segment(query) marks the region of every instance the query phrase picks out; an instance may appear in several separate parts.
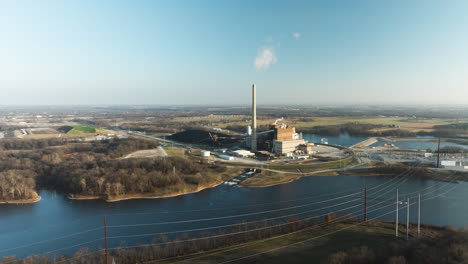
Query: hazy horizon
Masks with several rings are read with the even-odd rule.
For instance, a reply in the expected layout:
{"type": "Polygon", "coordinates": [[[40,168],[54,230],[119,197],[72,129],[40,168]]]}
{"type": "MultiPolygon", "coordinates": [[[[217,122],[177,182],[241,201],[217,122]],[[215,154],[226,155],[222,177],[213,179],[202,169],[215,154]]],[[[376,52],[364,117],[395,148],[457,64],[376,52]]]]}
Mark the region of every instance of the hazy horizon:
{"type": "Polygon", "coordinates": [[[468,91],[468,36],[465,31],[468,26],[468,1],[353,1],[175,1],[74,1],[5,1],[0,4],[0,54],[1,86],[0,106],[27,105],[46,106],[87,105],[210,106],[248,105],[250,101],[250,88],[252,83],[257,83],[258,105],[336,105],[340,104],[389,105],[467,105],[468,91]]]}

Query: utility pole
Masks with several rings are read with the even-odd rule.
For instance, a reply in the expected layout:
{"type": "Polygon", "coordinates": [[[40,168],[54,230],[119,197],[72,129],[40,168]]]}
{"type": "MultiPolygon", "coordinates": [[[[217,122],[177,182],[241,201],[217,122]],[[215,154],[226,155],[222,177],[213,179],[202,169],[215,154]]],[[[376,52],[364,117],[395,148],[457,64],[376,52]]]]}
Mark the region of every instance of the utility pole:
{"type": "Polygon", "coordinates": [[[406,233],[406,240],[408,240],[409,236],[409,217],[410,211],[409,196],[407,199],[407,218],[406,233]]]}
{"type": "Polygon", "coordinates": [[[395,224],[396,222],[395,227],[395,234],[397,238],[399,234],[398,230],[399,214],[399,203],[398,192],[398,188],[396,191],[396,217],[395,224]]]}
{"type": "Polygon", "coordinates": [[[105,264],[108,264],[108,248],[107,231],[107,220],[105,215],[104,218],[104,233],[105,249],[105,264]]]}
{"type": "Polygon", "coordinates": [[[437,158],[437,168],[441,167],[440,166],[440,138],[439,136],[438,143],[437,158]]]}
{"type": "Polygon", "coordinates": [[[365,187],[364,190],[364,217],[363,217],[365,222],[367,222],[367,218],[368,220],[367,215],[367,187],[365,187]]]}
{"type": "Polygon", "coordinates": [[[420,228],[421,212],[420,210],[421,206],[421,195],[422,194],[418,193],[418,224],[417,229],[418,237],[420,237],[420,228]]]}

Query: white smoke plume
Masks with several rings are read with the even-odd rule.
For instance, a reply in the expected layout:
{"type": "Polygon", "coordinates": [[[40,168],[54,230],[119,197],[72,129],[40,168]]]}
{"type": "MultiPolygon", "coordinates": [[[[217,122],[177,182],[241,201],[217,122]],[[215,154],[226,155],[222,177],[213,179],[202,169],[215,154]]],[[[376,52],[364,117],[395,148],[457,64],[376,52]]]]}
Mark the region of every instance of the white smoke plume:
{"type": "Polygon", "coordinates": [[[264,69],[268,69],[272,64],[276,63],[277,60],[273,49],[268,47],[264,47],[259,50],[259,51],[254,61],[254,65],[257,72],[264,69]]]}
{"type": "Polygon", "coordinates": [[[297,32],[293,32],[292,35],[293,37],[297,39],[301,37],[301,33],[297,32]]]}

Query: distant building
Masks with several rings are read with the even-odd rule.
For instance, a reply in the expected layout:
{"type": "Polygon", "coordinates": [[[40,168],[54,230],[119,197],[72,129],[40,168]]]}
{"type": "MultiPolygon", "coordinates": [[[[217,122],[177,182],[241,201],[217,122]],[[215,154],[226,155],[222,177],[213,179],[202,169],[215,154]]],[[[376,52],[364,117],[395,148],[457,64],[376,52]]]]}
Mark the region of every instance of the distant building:
{"type": "Polygon", "coordinates": [[[297,148],[297,147],[306,143],[304,140],[299,139],[297,140],[277,141],[276,139],[274,142],[274,150],[273,148],[274,153],[281,155],[283,155],[287,153],[294,152],[297,148]]]}
{"type": "Polygon", "coordinates": [[[210,157],[211,153],[211,152],[206,150],[202,150],[200,153],[201,156],[204,157],[210,157]]]}
{"type": "Polygon", "coordinates": [[[305,154],[312,154],[313,152],[313,148],[314,144],[312,143],[305,143],[307,144],[302,144],[298,146],[297,150],[298,150],[305,154]]]}
{"type": "Polygon", "coordinates": [[[462,161],[450,160],[445,160],[441,161],[441,166],[444,168],[463,168],[465,167],[462,161]]]}
{"type": "Polygon", "coordinates": [[[251,126],[247,126],[246,131],[246,135],[251,136],[252,134],[252,127],[251,126]]]}
{"type": "Polygon", "coordinates": [[[253,153],[247,150],[244,150],[240,149],[242,150],[237,150],[233,151],[234,154],[240,157],[250,157],[255,156],[255,153],[253,153]]]}
{"type": "Polygon", "coordinates": [[[294,127],[290,127],[284,124],[274,125],[273,153],[280,155],[284,155],[293,152],[301,145],[307,144],[306,143],[300,136],[301,135],[296,132],[294,127]]]}
{"type": "Polygon", "coordinates": [[[226,155],[220,155],[220,158],[224,160],[234,160],[234,157],[226,155]]]}

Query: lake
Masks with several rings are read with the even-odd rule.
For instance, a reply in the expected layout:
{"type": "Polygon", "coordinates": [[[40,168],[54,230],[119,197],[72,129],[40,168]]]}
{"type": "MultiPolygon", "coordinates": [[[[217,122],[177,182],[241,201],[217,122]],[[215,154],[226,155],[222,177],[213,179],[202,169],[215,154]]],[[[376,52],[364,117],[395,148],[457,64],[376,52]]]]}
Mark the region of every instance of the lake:
{"type": "MultiPolygon", "coordinates": [[[[0,205],[0,256],[40,254],[51,250],[50,256],[72,253],[82,247],[103,247],[103,216],[107,214],[110,247],[117,247],[123,240],[128,245],[134,245],[138,243],[151,243],[155,233],[204,228],[296,214],[303,217],[309,217],[334,212],[353,214],[358,217],[362,216],[361,190],[364,186],[368,186],[369,219],[386,213],[378,219],[394,220],[395,189],[399,188],[400,194],[411,193],[412,203],[416,202],[415,196],[418,191],[422,191],[423,199],[434,198],[422,202],[422,223],[441,225],[450,225],[458,228],[468,224],[468,183],[457,184],[421,179],[412,177],[402,178],[369,176],[365,177],[340,175],[342,176],[328,176],[308,177],[286,184],[262,188],[242,188],[223,185],[197,193],[165,199],[131,200],[110,203],[100,200],[69,200],[63,195],[48,191],[40,191],[43,200],[35,204],[15,205],[0,205]]],[[[410,216],[412,222],[416,221],[416,206],[412,204],[410,216]]],[[[406,208],[400,212],[401,221],[406,220],[406,208]]],[[[226,229],[225,227],[211,229],[211,231],[226,229]]]]}
{"type": "MultiPolygon", "coordinates": [[[[393,144],[397,147],[401,149],[416,150],[422,150],[424,151],[429,148],[434,151],[437,150],[437,144],[438,146],[437,138],[431,137],[414,137],[415,140],[399,141],[380,141],[370,146],[370,147],[377,146],[381,146],[385,144],[393,144]],[[418,141],[418,139],[433,139],[433,141],[418,141]]],[[[356,144],[369,138],[369,137],[356,136],[352,136],[346,133],[343,133],[338,136],[326,136],[314,134],[304,134],[303,137],[306,140],[310,142],[320,143],[322,138],[327,139],[329,144],[347,146],[351,146],[356,144]]],[[[441,148],[444,147],[451,146],[465,148],[468,150],[468,145],[464,145],[450,142],[441,142],[441,148]]]]}

